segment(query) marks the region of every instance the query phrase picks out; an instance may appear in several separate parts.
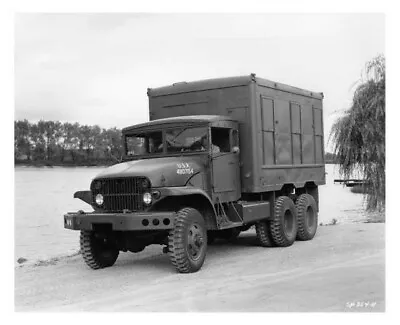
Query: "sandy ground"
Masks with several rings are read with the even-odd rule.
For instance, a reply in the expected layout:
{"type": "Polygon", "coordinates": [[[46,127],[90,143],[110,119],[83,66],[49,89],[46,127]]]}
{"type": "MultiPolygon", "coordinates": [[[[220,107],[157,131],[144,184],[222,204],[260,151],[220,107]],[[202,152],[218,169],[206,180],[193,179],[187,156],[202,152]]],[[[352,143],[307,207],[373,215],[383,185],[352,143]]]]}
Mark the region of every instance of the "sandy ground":
{"type": "Polygon", "coordinates": [[[79,256],[64,259],[53,265],[25,266],[15,268],[15,311],[205,311],[209,312],[222,311],[258,311],[262,312],[277,311],[353,311],[360,312],[385,311],[385,224],[351,224],[320,227],[314,240],[306,242],[297,242],[289,248],[264,248],[256,246],[256,239],[254,229],[242,234],[234,245],[220,242],[209,247],[205,264],[199,272],[192,274],[178,274],[170,264],[168,256],[161,253],[161,246],[151,246],[139,254],[122,253],[114,267],[95,271],[88,268],[79,256]]]}

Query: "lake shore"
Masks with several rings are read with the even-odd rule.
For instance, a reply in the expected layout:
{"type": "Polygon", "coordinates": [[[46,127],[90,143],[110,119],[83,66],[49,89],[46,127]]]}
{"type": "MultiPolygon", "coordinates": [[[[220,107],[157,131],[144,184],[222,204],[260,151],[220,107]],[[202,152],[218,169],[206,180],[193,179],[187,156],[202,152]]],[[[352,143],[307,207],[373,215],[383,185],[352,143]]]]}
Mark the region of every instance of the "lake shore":
{"type": "Polygon", "coordinates": [[[254,230],[242,233],[235,244],[228,244],[221,241],[209,247],[206,261],[202,269],[194,274],[178,274],[170,264],[168,256],[162,253],[160,246],[154,245],[137,254],[122,253],[113,267],[95,271],[88,268],[79,254],[42,264],[15,267],[15,305],[17,311],[220,311],[360,311],[385,311],[385,223],[358,223],[319,227],[316,237],[312,241],[298,242],[288,248],[264,248],[257,246],[254,230]]]}

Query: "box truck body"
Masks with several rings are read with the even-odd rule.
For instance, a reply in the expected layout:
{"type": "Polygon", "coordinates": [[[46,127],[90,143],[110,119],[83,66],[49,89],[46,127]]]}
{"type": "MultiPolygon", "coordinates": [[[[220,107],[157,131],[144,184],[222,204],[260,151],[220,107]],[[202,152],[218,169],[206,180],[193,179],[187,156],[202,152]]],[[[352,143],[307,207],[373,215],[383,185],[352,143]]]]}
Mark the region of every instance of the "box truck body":
{"type": "Polygon", "coordinates": [[[202,115],[219,115],[231,117],[239,122],[241,175],[242,192],[261,192],[281,189],[284,184],[293,184],[297,187],[303,187],[306,182],[313,182],[317,185],[325,184],[324,149],[323,117],[322,106],[323,94],[313,92],[259,78],[254,75],[249,76],[214,79],[187,83],[185,82],[148,90],[150,120],[181,116],[202,115]]]}

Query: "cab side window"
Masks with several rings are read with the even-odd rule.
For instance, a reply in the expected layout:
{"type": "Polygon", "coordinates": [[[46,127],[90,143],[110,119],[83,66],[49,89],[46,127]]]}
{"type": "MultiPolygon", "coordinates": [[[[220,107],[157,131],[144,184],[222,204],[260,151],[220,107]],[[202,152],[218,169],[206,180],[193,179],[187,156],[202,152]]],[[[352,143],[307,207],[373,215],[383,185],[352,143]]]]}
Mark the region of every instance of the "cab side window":
{"type": "Polygon", "coordinates": [[[239,147],[239,137],[238,130],[233,129],[232,132],[232,150],[235,147],[239,147]]]}
{"type": "Polygon", "coordinates": [[[212,152],[216,153],[219,152],[229,152],[231,151],[230,138],[230,129],[228,128],[222,128],[212,127],[211,130],[211,140],[212,152]]]}

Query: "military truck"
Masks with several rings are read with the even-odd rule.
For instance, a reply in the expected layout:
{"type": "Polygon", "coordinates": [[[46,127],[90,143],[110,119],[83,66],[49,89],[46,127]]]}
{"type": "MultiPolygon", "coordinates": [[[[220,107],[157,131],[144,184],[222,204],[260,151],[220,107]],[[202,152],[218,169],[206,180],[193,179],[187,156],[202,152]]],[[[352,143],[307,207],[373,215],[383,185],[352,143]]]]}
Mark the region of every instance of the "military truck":
{"type": "Polygon", "coordinates": [[[323,115],[322,110],[323,94],[305,90],[263,79],[252,74],[246,76],[177,83],[165,87],[148,89],[149,107],[149,122],[127,127],[122,130],[124,153],[123,161],[106,169],[92,180],[90,190],[75,192],[74,197],[81,199],[93,207],[93,212],[67,213],[64,217],[64,228],[80,230],[80,248],[84,260],[89,267],[96,269],[112,266],[121,251],[139,252],[150,244],[160,244],[179,273],[197,272],[205,262],[207,247],[215,238],[232,240],[242,232],[255,225],[257,242],[264,247],[284,247],[292,245],[295,240],[311,240],[317,231],[319,206],[318,186],[325,184],[323,115]]]}

